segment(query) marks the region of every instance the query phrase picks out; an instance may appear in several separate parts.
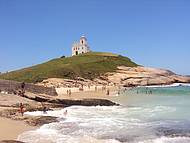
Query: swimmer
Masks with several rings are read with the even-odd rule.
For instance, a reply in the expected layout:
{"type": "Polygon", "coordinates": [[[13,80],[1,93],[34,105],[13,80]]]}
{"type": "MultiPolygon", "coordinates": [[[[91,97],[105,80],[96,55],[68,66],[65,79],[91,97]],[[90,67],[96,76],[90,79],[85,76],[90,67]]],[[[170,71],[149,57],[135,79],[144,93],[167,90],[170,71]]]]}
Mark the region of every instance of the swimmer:
{"type": "Polygon", "coordinates": [[[66,118],[67,114],[67,110],[64,111],[64,115],[66,118]]]}

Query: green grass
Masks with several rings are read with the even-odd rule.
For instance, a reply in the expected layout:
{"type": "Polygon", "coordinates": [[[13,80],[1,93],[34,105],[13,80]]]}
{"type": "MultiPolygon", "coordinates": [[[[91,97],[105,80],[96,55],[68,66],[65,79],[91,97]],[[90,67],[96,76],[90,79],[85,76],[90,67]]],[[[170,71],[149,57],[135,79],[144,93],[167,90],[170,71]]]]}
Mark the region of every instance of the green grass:
{"type": "Polygon", "coordinates": [[[91,52],[86,54],[65,58],[57,58],[41,64],[27,68],[3,74],[0,75],[0,79],[14,80],[34,83],[42,81],[43,79],[52,78],[65,78],[74,79],[78,77],[81,77],[89,79],[93,79],[108,72],[112,72],[116,70],[118,66],[127,66],[132,67],[137,66],[137,64],[131,61],[129,58],[114,54],[110,53],[105,53],[91,52]]]}

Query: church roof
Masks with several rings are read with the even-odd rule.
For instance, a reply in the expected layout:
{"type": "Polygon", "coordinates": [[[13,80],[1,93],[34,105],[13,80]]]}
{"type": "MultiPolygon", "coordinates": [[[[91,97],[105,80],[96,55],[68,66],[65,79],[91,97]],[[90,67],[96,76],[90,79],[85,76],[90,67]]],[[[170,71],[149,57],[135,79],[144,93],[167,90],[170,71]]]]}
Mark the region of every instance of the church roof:
{"type": "Polygon", "coordinates": [[[80,39],[86,39],[87,41],[87,39],[83,34],[80,39]]]}

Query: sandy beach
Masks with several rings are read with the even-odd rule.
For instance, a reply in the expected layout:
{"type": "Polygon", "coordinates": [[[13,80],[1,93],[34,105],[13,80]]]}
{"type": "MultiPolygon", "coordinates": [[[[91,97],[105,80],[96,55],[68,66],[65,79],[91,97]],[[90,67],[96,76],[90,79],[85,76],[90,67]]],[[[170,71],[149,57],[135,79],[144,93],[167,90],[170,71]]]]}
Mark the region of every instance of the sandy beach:
{"type": "Polygon", "coordinates": [[[33,106],[37,106],[38,104],[35,102],[22,97],[20,97],[16,95],[8,94],[4,94],[0,93],[0,111],[1,115],[0,120],[0,141],[3,140],[16,140],[19,134],[20,134],[26,131],[34,129],[38,127],[27,125],[22,118],[26,118],[24,117],[26,116],[22,117],[19,112],[15,112],[15,114],[11,117],[7,115],[6,115],[9,111],[7,110],[14,110],[18,111],[18,107],[16,107],[18,103],[19,104],[21,102],[25,104],[29,104],[33,106]],[[12,118],[14,119],[9,119],[12,118]]]}
{"type": "Polygon", "coordinates": [[[21,121],[17,121],[5,118],[0,117],[0,140],[16,140],[19,134],[23,133],[25,131],[32,130],[36,128],[37,127],[33,127],[28,125],[21,121]]]}
{"type": "MultiPolygon", "coordinates": [[[[31,126],[25,123],[23,119],[21,118],[28,118],[26,117],[21,117],[20,113],[17,112],[17,113],[11,117],[7,116],[8,117],[6,118],[3,117],[7,117],[5,116],[0,117],[0,140],[16,140],[19,134],[29,130],[32,130],[39,127],[35,126],[31,126]],[[9,118],[11,118],[13,119],[9,119],[9,118]],[[18,117],[18,121],[17,119],[18,117]]],[[[117,87],[108,87],[110,94],[108,95],[106,95],[107,90],[102,91],[102,86],[97,87],[97,89],[96,91],[94,86],[89,89],[86,87],[85,86],[84,91],[80,91],[76,88],[72,88],[70,89],[72,93],[70,96],[66,94],[68,89],[69,88],[61,88],[57,89],[58,93],[58,96],[54,97],[50,97],[53,99],[54,98],[76,100],[80,100],[88,98],[92,99],[111,99],[111,97],[117,93],[117,87]]],[[[7,111],[5,110],[12,110],[16,109],[16,112],[18,109],[18,107],[14,107],[21,102],[27,105],[29,105],[33,108],[40,107],[41,105],[40,103],[33,101],[16,95],[6,94],[2,94],[1,92],[0,97],[0,111],[2,111],[2,113],[6,113],[7,111]]],[[[31,94],[30,96],[36,96],[32,94],[31,94]]],[[[28,95],[30,94],[28,93],[27,93],[28,95]]]]}
{"type": "Polygon", "coordinates": [[[73,100],[82,99],[88,98],[103,99],[110,99],[110,97],[115,96],[118,92],[118,87],[114,86],[107,86],[105,90],[102,90],[102,86],[97,86],[97,90],[95,90],[95,86],[93,86],[89,89],[88,87],[84,87],[84,89],[85,90],[81,91],[80,92],[78,88],[63,88],[65,87],[60,88],[56,88],[56,92],[58,93],[58,97],[56,98],[65,99],[75,99],[73,100]],[[67,90],[71,90],[71,95],[67,95],[67,90]],[[109,95],[107,95],[107,90],[109,90],[109,95]]]}

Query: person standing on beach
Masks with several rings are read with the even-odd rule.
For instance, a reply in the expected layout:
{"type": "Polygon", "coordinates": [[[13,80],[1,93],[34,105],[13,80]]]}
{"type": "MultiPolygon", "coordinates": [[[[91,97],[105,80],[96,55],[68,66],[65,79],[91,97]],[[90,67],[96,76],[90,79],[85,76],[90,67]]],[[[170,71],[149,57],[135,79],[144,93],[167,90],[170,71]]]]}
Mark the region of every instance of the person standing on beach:
{"type": "Polygon", "coordinates": [[[25,87],[25,82],[22,82],[21,85],[21,89],[24,89],[25,87]]]}
{"type": "Polygon", "coordinates": [[[69,90],[67,88],[67,95],[69,95],[69,90]]]}
{"type": "Polygon", "coordinates": [[[25,82],[22,82],[21,85],[21,96],[24,96],[25,92],[25,82]]]}
{"type": "Polygon", "coordinates": [[[97,86],[95,86],[95,91],[97,91],[97,86]]]}
{"type": "Polygon", "coordinates": [[[107,89],[107,95],[111,94],[110,93],[109,89],[107,89]]]}
{"type": "Polygon", "coordinates": [[[81,91],[84,91],[84,85],[82,83],[81,87],[81,91]]]}
{"type": "Polygon", "coordinates": [[[88,89],[90,89],[90,84],[88,84],[88,89]]]}
{"type": "Polygon", "coordinates": [[[19,106],[21,115],[23,116],[24,112],[24,107],[22,103],[21,102],[19,106]]]}
{"type": "Polygon", "coordinates": [[[71,88],[69,91],[69,96],[71,96],[71,88]]]}

